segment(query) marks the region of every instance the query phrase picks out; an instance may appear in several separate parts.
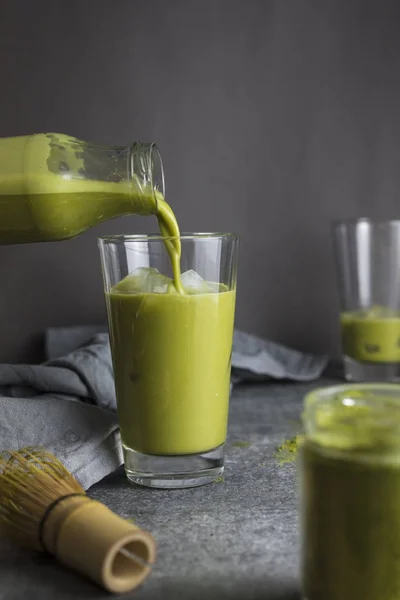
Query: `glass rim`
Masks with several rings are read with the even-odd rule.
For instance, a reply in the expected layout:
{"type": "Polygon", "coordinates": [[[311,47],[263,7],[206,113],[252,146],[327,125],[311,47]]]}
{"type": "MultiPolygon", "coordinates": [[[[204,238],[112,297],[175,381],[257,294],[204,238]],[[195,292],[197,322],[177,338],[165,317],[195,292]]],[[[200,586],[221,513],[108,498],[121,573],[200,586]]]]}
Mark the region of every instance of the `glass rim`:
{"type": "Polygon", "coordinates": [[[379,392],[380,390],[391,391],[400,395],[400,384],[379,382],[374,383],[346,383],[323,387],[318,387],[304,395],[304,399],[305,405],[310,404],[312,401],[325,400],[330,397],[334,397],[338,393],[359,391],[379,392]]]}
{"type": "Polygon", "coordinates": [[[130,242],[128,241],[137,242],[162,241],[177,239],[181,240],[212,239],[227,239],[238,240],[239,238],[238,234],[234,233],[216,232],[192,232],[194,233],[184,232],[177,236],[164,236],[160,233],[140,234],[120,234],[100,236],[98,238],[98,243],[107,243],[130,242]]]}
{"type": "Polygon", "coordinates": [[[302,419],[305,439],[312,444],[330,453],[334,452],[340,455],[350,453],[359,457],[368,457],[373,453],[384,456],[398,450],[400,446],[400,384],[377,383],[345,384],[318,388],[305,395],[304,399],[302,419]]]}
{"type": "Polygon", "coordinates": [[[359,218],[339,219],[335,219],[331,221],[331,224],[334,228],[342,226],[351,225],[355,225],[361,223],[366,223],[379,225],[388,224],[400,224],[400,219],[396,218],[390,219],[391,218],[385,219],[376,219],[368,217],[357,217],[359,218]]]}
{"type": "MultiPolygon", "coordinates": [[[[347,383],[317,388],[306,394],[303,399],[303,411],[302,416],[303,426],[307,429],[306,424],[309,419],[313,417],[314,410],[327,405],[330,401],[335,402],[344,400],[341,396],[348,395],[352,401],[359,402],[366,404],[371,403],[371,398],[376,397],[380,397],[381,394],[389,396],[388,401],[391,397],[398,405],[400,410],[400,384],[372,382],[374,383],[355,383],[351,384],[347,383]]],[[[379,408],[375,399],[373,409],[379,408]]]]}

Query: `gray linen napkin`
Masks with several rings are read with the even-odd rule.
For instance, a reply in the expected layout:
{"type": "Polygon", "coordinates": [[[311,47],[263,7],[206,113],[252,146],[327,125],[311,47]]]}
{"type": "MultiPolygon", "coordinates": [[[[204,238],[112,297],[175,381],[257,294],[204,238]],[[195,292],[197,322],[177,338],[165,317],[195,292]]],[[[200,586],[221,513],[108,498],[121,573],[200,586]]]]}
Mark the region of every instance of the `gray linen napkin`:
{"type": "MultiPolygon", "coordinates": [[[[12,365],[0,364],[0,448],[20,448],[27,445],[37,445],[44,446],[57,455],[86,489],[117,468],[122,462],[122,456],[118,426],[109,341],[105,326],[93,327],[76,327],[49,329],[46,333],[46,350],[48,361],[41,365],[12,365]]],[[[327,358],[300,353],[277,344],[237,331],[234,336],[232,359],[232,384],[245,380],[278,379],[285,378],[300,381],[309,381],[319,377],[327,364],[327,358]]]]}
{"type": "Polygon", "coordinates": [[[44,446],[58,457],[86,489],[120,466],[123,462],[117,416],[115,412],[115,395],[107,334],[100,334],[67,355],[47,362],[42,365],[14,365],[0,364],[0,445],[2,449],[15,449],[30,445],[44,446]]]}

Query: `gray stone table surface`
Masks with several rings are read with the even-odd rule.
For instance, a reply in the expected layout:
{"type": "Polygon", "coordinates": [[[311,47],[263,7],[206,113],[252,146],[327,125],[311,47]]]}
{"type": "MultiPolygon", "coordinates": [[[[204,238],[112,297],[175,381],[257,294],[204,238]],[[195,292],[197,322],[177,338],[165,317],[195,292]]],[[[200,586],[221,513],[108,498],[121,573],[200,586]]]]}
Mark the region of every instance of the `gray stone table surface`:
{"type": "MultiPolygon", "coordinates": [[[[150,577],[139,589],[122,597],[140,600],[295,600],[299,598],[298,568],[299,548],[295,463],[280,465],[275,455],[277,446],[300,431],[300,417],[303,396],[313,388],[338,382],[330,379],[322,379],[311,384],[275,383],[236,387],[232,395],[224,481],[186,490],[151,490],[127,484],[122,468],[91,488],[90,495],[106,504],[124,518],[132,517],[139,526],[152,532],[157,541],[158,551],[157,562],[150,577]],[[240,447],[236,442],[249,442],[248,447],[240,447]]],[[[3,546],[0,557],[0,600],[77,600],[110,598],[108,594],[80,576],[57,565],[50,560],[33,557],[28,553],[3,546]]]]}

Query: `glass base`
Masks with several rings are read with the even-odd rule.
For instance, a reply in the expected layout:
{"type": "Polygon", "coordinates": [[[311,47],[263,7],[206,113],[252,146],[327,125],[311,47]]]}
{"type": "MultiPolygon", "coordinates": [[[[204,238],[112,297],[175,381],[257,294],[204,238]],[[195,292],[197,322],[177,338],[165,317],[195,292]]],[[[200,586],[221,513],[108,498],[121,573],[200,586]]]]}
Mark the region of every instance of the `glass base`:
{"type": "Polygon", "coordinates": [[[364,362],[358,361],[346,356],[344,358],[344,371],[345,379],[350,382],[400,382],[400,363],[380,363],[364,362]]]}
{"type": "Polygon", "coordinates": [[[212,482],[223,474],[224,468],[224,443],[218,447],[209,451],[197,454],[161,456],[143,454],[123,445],[125,472],[129,481],[139,485],[154,488],[175,489],[200,486],[212,482]]]}

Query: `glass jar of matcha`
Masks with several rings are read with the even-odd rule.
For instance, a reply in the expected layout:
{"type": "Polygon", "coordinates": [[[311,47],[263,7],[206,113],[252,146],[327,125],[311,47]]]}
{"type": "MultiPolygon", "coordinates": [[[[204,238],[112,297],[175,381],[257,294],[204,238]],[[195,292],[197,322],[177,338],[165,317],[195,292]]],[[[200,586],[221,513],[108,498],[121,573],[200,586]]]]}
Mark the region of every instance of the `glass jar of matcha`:
{"type": "Polygon", "coordinates": [[[157,214],[159,201],[164,195],[164,178],[161,158],[155,143],[134,143],[129,146],[102,146],[85,142],[63,134],[46,133],[34,135],[0,139],[0,244],[6,244],[61,240],[70,238],[107,219],[128,214],[150,215],[157,214]]]}
{"type": "Polygon", "coordinates": [[[400,385],[382,384],[362,384],[337,386],[313,391],[305,399],[303,419],[304,423],[304,435],[300,450],[301,529],[302,541],[302,578],[303,598],[310,600],[399,600],[400,596],[400,385]]]}

